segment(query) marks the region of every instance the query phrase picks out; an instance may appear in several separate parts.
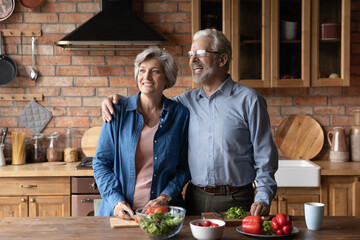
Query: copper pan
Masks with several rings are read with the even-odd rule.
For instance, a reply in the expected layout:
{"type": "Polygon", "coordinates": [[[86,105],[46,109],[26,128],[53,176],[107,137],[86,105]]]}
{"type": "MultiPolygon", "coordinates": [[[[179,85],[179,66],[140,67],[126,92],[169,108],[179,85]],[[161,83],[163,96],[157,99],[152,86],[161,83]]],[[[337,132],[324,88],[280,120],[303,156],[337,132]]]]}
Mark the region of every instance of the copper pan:
{"type": "Polygon", "coordinates": [[[19,0],[20,4],[27,8],[38,8],[43,4],[44,0],[19,0]]]}

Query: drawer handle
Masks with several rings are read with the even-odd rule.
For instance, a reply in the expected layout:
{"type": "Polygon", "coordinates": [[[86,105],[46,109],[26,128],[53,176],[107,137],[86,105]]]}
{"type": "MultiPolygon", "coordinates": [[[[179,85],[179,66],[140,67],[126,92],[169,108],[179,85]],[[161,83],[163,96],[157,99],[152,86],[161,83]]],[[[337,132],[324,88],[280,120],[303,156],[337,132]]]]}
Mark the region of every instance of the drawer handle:
{"type": "Polygon", "coordinates": [[[35,202],[35,199],[31,198],[30,201],[30,202],[34,203],[32,202],[35,202]]]}
{"type": "Polygon", "coordinates": [[[21,202],[26,202],[25,198],[21,198],[21,202]]]}
{"type": "Polygon", "coordinates": [[[81,199],[81,203],[93,203],[94,202],[93,199],[88,199],[90,198],[86,199],[81,199]]]}
{"type": "Polygon", "coordinates": [[[36,185],[21,185],[21,188],[35,188],[38,186],[36,185]]]}

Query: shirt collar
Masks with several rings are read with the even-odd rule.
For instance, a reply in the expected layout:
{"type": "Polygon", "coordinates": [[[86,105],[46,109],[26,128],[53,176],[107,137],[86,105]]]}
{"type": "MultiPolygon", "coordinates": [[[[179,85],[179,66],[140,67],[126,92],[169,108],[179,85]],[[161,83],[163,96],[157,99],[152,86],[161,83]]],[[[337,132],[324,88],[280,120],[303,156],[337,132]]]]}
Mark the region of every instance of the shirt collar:
{"type": "MultiPolygon", "coordinates": [[[[139,92],[134,95],[130,97],[129,96],[129,101],[127,106],[126,111],[132,111],[137,110],[137,107],[138,97],[141,92],[139,92]]],[[[163,107],[163,111],[171,111],[170,105],[171,101],[163,95],[162,94],[163,107]]]]}
{"type": "MultiPolygon", "coordinates": [[[[232,92],[232,89],[234,85],[234,83],[230,75],[228,75],[228,77],[226,79],[219,87],[214,93],[214,94],[219,91],[223,94],[226,95],[230,96],[232,92]]],[[[206,96],[206,94],[202,86],[196,97],[196,100],[200,100],[199,99],[206,96]]]]}

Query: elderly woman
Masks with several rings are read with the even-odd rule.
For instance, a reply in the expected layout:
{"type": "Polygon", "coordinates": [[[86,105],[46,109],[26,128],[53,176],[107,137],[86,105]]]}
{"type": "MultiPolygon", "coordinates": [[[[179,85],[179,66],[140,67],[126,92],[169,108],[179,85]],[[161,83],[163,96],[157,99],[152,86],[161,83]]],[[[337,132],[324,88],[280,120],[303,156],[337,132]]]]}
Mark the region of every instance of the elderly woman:
{"type": "Polygon", "coordinates": [[[182,189],[190,177],[187,160],[189,111],[183,106],[163,96],[163,90],[175,85],[178,69],[173,57],[167,52],[156,47],[149,47],[137,56],[135,62],[135,79],[140,92],[130,97],[121,99],[118,104],[114,106],[114,121],[103,124],[93,163],[94,175],[103,200],[98,211],[99,216],[114,216],[125,219],[130,219],[134,214],[134,209],[146,206],[161,205],[170,205],[184,206],[182,195],[182,189]]]}

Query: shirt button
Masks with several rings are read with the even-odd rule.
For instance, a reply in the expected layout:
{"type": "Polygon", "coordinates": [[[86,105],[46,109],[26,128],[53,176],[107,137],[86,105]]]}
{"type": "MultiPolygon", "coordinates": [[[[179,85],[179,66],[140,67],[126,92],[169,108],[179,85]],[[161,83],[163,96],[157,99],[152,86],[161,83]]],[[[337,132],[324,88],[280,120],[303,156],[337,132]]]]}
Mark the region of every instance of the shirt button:
{"type": "Polygon", "coordinates": [[[155,161],[157,158],[158,157],[154,157],[155,161]]]}
{"type": "Polygon", "coordinates": [[[160,120],[161,121],[163,121],[162,117],[160,120]]]}
{"type": "Polygon", "coordinates": [[[212,117],[209,119],[214,120],[214,118],[212,117]]]}
{"type": "Polygon", "coordinates": [[[160,125],[160,128],[162,128],[162,125],[160,125]]]}
{"type": "Polygon", "coordinates": [[[153,141],[156,143],[157,143],[157,140],[153,141]]]}
{"type": "Polygon", "coordinates": [[[209,158],[210,157],[213,155],[209,154],[209,158]]]}
{"type": "Polygon", "coordinates": [[[209,136],[209,139],[213,138],[211,137],[213,136],[209,136]]]}
{"type": "Polygon", "coordinates": [[[154,177],[156,177],[156,174],[154,174],[154,177]]]}
{"type": "Polygon", "coordinates": [[[155,192],[151,191],[152,194],[155,192]]]}

